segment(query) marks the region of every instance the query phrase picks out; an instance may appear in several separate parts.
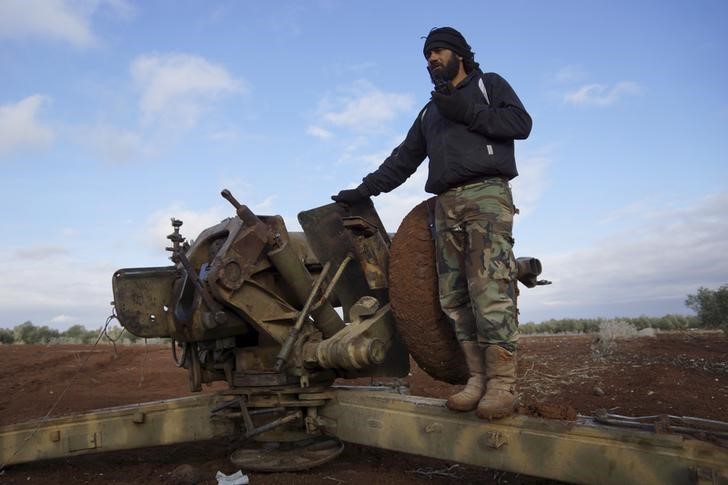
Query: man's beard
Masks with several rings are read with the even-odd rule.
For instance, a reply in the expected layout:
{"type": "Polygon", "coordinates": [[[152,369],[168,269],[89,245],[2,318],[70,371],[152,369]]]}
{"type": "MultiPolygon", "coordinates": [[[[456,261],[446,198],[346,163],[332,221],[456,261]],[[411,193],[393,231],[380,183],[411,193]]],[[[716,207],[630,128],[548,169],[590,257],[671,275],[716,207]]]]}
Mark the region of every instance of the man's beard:
{"type": "Polygon", "coordinates": [[[456,55],[453,54],[448,62],[442,68],[438,73],[439,77],[440,77],[446,81],[450,81],[454,79],[457,75],[459,71],[460,62],[456,55]]]}

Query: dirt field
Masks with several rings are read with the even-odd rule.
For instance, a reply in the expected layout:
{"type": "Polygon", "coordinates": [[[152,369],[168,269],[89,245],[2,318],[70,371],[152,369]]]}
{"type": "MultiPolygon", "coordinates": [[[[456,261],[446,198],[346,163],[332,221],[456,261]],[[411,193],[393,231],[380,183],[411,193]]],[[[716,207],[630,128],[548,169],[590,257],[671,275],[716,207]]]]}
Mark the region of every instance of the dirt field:
{"type": "MultiPolygon", "coordinates": [[[[593,336],[570,336],[522,337],[519,354],[519,372],[524,405],[521,412],[569,415],[576,413],[590,415],[600,408],[624,415],[672,414],[728,421],[728,339],[722,333],[672,333],[610,342],[595,342],[593,336]]],[[[168,347],[146,346],[119,347],[117,356],[110,345],[93,348],[89,346],[0,346],[2,377],[0,381],[0,426],[44,417],[74,376],[78,376],[51,415],[56,416],[91,409],[188,395],[185,372],[174,367],[168,347]],[[90,357],[81,374],[75,370],[91,351],[90,357]]],[[[215,472],[233,473],[236,469],[226,460],[231,450],[226,443],[212,442],[83,457],[16,466],[5,470],[0,479],[3,483],[176,483],[174,470],[181,465],[192,465],[205,479],[200,483],[215,483],[215,472]]],[[[479,468],[348,444],[342,455],[333,462],[308,472],[270,474],[248,473],[252,484],[336,484],[408,483],[534,483],[530,479],[479,468]]],[[[443,398],[458,388],[434,380],[415,367],[408,379],[411,394],[443,398]]]]}

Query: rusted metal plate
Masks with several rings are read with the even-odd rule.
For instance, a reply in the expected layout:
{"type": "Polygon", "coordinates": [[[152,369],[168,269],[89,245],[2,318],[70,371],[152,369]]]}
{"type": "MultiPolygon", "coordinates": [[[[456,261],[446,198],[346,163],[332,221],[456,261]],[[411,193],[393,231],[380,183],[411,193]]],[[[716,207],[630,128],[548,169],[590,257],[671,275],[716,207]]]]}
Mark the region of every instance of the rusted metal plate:
{"type": "Polygon", "coordinates": [[[435,250],[429,226],[427,203],[434,205],[434,197],[417,205],[403,220],[391,243],[389,263],[389,295],[398,330],[410,353],[419,366],[434,378],[454,384],[466,382],[468,375],[465,360],[457,342],[454,331],[440,307],[438,296],[438,286],[435,262],[435,250]]]}
{"type": "Polygon", "coordinates": [[[117,270],[112,279],[115,306],[119,320],[130,332],[140,337],[170,337],[169,311],[173,306],[172,298],[174,282],[178,275],[178,271],[175,266],[163,267],[135,268],[117,270]]]}
{"type": "Polygon", "coordinates": [[[267,372],[249,373],[237,371],[233,375],[233,382],[234,386],[241,387],[277,386],[281,386],[299,383],[299,378],[295,376],[289,375],[283,372],[267,372]]]}
{"type": "MultiPolygon", "coordinates": [[[[298,213],[298,219],[304,231],[310,247],[322,265],[330,261],[333,268],[338,268],[347,256],[356,254],[354,237],[351,231],[345,228],[345,220],[354,217],[359,217],[365,220],[378,230],[386,246],[389,242],[387,234],[378,216],[371,203],[364,203],[347,207],[341,204],[330,204],[298,213]]],[[[371,290],[368,284],[362,264],[347,264],[341,277],[335,287],[334,292],[338,300],[342,305],[345,319],[348,318],[349,309],[363,296],[372,296],[376,298],[384,305],[387,301],[387,295],[385,290],[371,290]]]]}

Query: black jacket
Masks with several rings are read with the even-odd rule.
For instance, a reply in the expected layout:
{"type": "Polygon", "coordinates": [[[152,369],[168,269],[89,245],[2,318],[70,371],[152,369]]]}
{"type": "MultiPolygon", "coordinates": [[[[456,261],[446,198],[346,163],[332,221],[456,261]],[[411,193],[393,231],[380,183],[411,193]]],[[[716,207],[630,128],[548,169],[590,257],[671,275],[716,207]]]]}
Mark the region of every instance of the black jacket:
{"type": "Polygon", "coordinates": [[[390,191],[400,185],[415,171],[425,157],[429,157],[429,173],[425,188],[427,192],[437,194],[470,181],[489,176],[500,176],[512,179],[518,175],[514,155],[514,139],[526,139],[531,131],[532,120],[510,85],[496,73],[484,73],[476,68],[457,87],[473,104],[473,119],[469,125],[454,122],[442,116],[433,102],[428,102],[419,114],[404,140],[381,165],[377,170],[364,177],[362,187],[372,195],[390,191]],[[482,79],[488,98],[488,103],[478,83],[482,79]]]}

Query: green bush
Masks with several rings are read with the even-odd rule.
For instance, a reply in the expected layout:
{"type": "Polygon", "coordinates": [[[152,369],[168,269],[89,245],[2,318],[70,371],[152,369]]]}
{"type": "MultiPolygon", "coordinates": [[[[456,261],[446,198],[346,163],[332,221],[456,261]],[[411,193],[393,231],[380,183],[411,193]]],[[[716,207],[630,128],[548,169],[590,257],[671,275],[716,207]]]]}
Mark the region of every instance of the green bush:
{"type": "Polygon", "coordinates": [[[46,344],[60,337],[60,332],[47,326],[35,327],[31,321],[27,321],[17,326],[13,330],[14,337],[16,342],[22,342],[26,344],[46,344]]]}
{"type": "Polygon", "coordinates": [[[72,342],[76,342],[85,344],[94,343],[98,335],[98,331],[91,330],[87,330],[83,325],[78,324],[70,327],[65,331],[61,333],[61,336],[68,341],[72,342]]]}
{"type": "Polygon", "coordinates": [[[618,320],[633,327],[637,330],[648,328],[663,330],[681,330],[700,327],[700,322],[697,317],[685,315],[666,315],[661,317],[652,317],[644,316],[629,318],[606,319],[602,318],[586,319],[550,319],[539,324],[530,322],[519,326],[519,332],[524,335],[537,334],[580,333],[598,333],[604,324],[613,320],[618,320]]]}
{"type": "Polygon", "coordinates": [[[688,295],[684,305],[693,310],[697,313],[697,317],[701,325],[706,328],[720,328],[728,335],[728,283],[720,287],[716,290],[712,290],[702,287],[698,288],[697,293],[688,295]]]}
{"type": "Polygon", "coordinates": [[[2,328],[0,328],[0,344],[13,344],[15,341],[15,336],[13,330],[2,328]]]}

